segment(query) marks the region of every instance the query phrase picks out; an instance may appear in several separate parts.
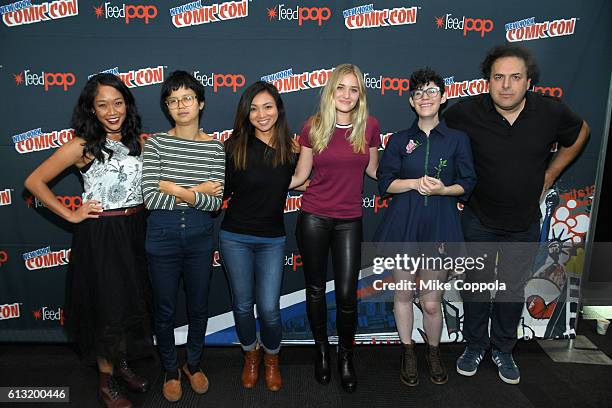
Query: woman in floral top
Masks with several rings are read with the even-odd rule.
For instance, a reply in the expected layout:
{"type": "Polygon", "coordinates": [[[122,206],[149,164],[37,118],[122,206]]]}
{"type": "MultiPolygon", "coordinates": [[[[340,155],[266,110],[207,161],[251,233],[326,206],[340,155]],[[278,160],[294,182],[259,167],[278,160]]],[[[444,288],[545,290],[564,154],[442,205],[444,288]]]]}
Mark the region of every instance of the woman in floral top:
{"type": "Polygon", "coordinates": [[[67,328],[85,357],[91,355],[96,358],[99,372],[99,397],[108,406],[128,407],[132,405],[115,381],[115,376],[122,378],[130,390],[144,392],[148,389],[148,381],[132,372],[126,360],[152,353],[150,321],[150,289],[146,266],[144,245],[145,233],[145,213],[140,185],[142,170],[141,122],[132,94],[119,78],[111,74],[99,74],[92,77],[85,86],[73,111],[72,125],[76,136],[60,148],[27,178],[25,185],[48,209],[75,225],[70,263],[68,268],[65,316],[67,328]],[[47,184],[72,165],[78,168],[84,183],[83,205],[74,212],[64,207],[47,184]]]}

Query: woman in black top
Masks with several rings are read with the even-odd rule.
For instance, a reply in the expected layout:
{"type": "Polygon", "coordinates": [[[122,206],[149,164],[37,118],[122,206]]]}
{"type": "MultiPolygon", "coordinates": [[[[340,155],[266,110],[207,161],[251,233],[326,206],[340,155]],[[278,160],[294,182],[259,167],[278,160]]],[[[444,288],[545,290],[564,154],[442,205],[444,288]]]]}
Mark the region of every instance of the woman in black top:
{"type": "Polygon", "coordinates": [[[226,142],[226,174],[225,197],[231,197],[220,231],[220,250],[224,266],[228,275],[232,294],[233,310],[237,333],[245,354],[245,363],[242,375],[242,383],[247,389],[256,385],[261,354],[257,338],[253,307],[256,302],[260,325],[260,341],[264,351],[265,377],[267,388],[275,392],[282,387],[278,361],[282,331],[279,302],[285,251],[285,234],[283,217],[287,191],[295,168],[295,148],[288,129],[283,103],[276,88],[268,83],[259,80],[245,90],[238,104],[232,137],[226,142]]]}

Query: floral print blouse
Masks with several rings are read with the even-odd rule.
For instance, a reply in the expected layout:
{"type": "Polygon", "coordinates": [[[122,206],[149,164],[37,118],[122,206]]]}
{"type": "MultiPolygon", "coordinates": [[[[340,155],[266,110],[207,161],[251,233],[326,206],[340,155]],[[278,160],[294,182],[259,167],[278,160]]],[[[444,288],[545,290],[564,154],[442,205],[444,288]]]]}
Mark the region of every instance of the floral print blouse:
{"type": "Polygon", "coordinates": [[[109,210],[135,206],[143,204],[143,198],[141,186],[143,156],[130,156],[128,148],[120,142],[107,139],[105,146],[113,152],[112,156],[109,160],[109,154],[103,151],[105,162],[94,160],[90,165],[81,170],[84,183],[83,201],[94,200],[100,201],[104,210],[109,210]]]}

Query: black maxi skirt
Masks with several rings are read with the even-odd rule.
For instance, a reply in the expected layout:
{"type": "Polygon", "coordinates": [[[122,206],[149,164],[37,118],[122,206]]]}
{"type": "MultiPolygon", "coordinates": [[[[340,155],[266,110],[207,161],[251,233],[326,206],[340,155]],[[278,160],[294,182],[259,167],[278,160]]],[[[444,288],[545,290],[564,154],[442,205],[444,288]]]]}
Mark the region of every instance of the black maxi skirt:
{"type": "Polygon", "coordinates": [[[88,219],[76,225],[74,234],[66,284],[65,326],[70,337],[74,340],[83,359],[88,363],[95,361],[95,357],[102,357],[115,364],[119,359],[133,359],[153,355],[151,320],[151,295],[150,282],[147,272],[144,246],[146,227],[146,210],[127,216],[111,216],[88,219]]]}

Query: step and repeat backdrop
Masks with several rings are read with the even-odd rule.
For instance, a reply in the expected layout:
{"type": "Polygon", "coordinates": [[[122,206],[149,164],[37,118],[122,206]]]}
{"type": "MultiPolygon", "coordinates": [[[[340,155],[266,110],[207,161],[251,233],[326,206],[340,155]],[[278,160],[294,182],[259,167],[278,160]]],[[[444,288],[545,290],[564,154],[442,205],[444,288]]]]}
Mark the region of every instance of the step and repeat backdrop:
{"type": "MultiPolygon", "coordinates": [[[[147,134],[170,129],[159,107],[160,84],[175,69],[190,71],[207,89],[202,126],[206,132],[222,140],[229,138],[239,94],[252,82],[262,79],[273,83],[282,94],[292,130],[298,134],[305,120],[315,112],[320,91],[334,66],[348,61],[363,70],[370,112],[381,121],[381,151],[392,133],[410,126],[415,117],[408,104],[409,73],[428,65],[444,76],[449,103],[489,90],[478,68],[488,48],[509,41],[529,47],[537,57],[543,75],[531,91],[559,97],[591,125],[591,140],[582,155],[560,178],[543,203],[542,241],[546,244],[530,283],[519,333],[522,338],[572,337],[584,255],[582,244],[587,234],[611,68],[610,48],[612,7],[609,1],[517,1],[509,2],[432,0],[388,1],[279,1],[263,0],[215,1],[138,1],[25,0],[0,4],[0,91],[3,95],[0,126],[0,341],[35,342],[65,341],[63,313],[65,275],[70,256],[71,226],[51,213],[22,186],[25,179],[34,168],[75,135],[68,122],[79,93],[90,75],[109,71],[119,76],[134,93],[147,134]]],[[[310,341],[304,302],[304,282],[301,258],[294,239],[295,223],[301,201],[300,192],[289,192],[285,208],[288,240],[281,300],[285,343],[301,343],[310,341]]],[[[367,268],[361,272],[358,343],[392,342],[397,340],[391,302],[377,299],[371,285],[376,276],[367,268]]],[[[236,342],[227,283],[215,252],[207,343],[226,344],[236,342]]],[[[369,241],[390,199],[379,196],[374,182],[367,179],[363,195],[364,241],[369,241]]],[[[60,203],[73,210],[81,206],[81,184],[74,168],[51,183],[60,203]]],[[[444,341],[461,341],[462,306],[451,292],[444,303],[444,341]]],[[[333,281],[329,274],[328,292],[330,335],[335,325],[333,281]]],[[[185,314],[177,317],[177,343],[186,340],[185,314]]],[[[416,326],[420,326],[420,310],[416,304],[416,326]]],[[[417,328],[413,337],[422,340],[417,328]]]]}

